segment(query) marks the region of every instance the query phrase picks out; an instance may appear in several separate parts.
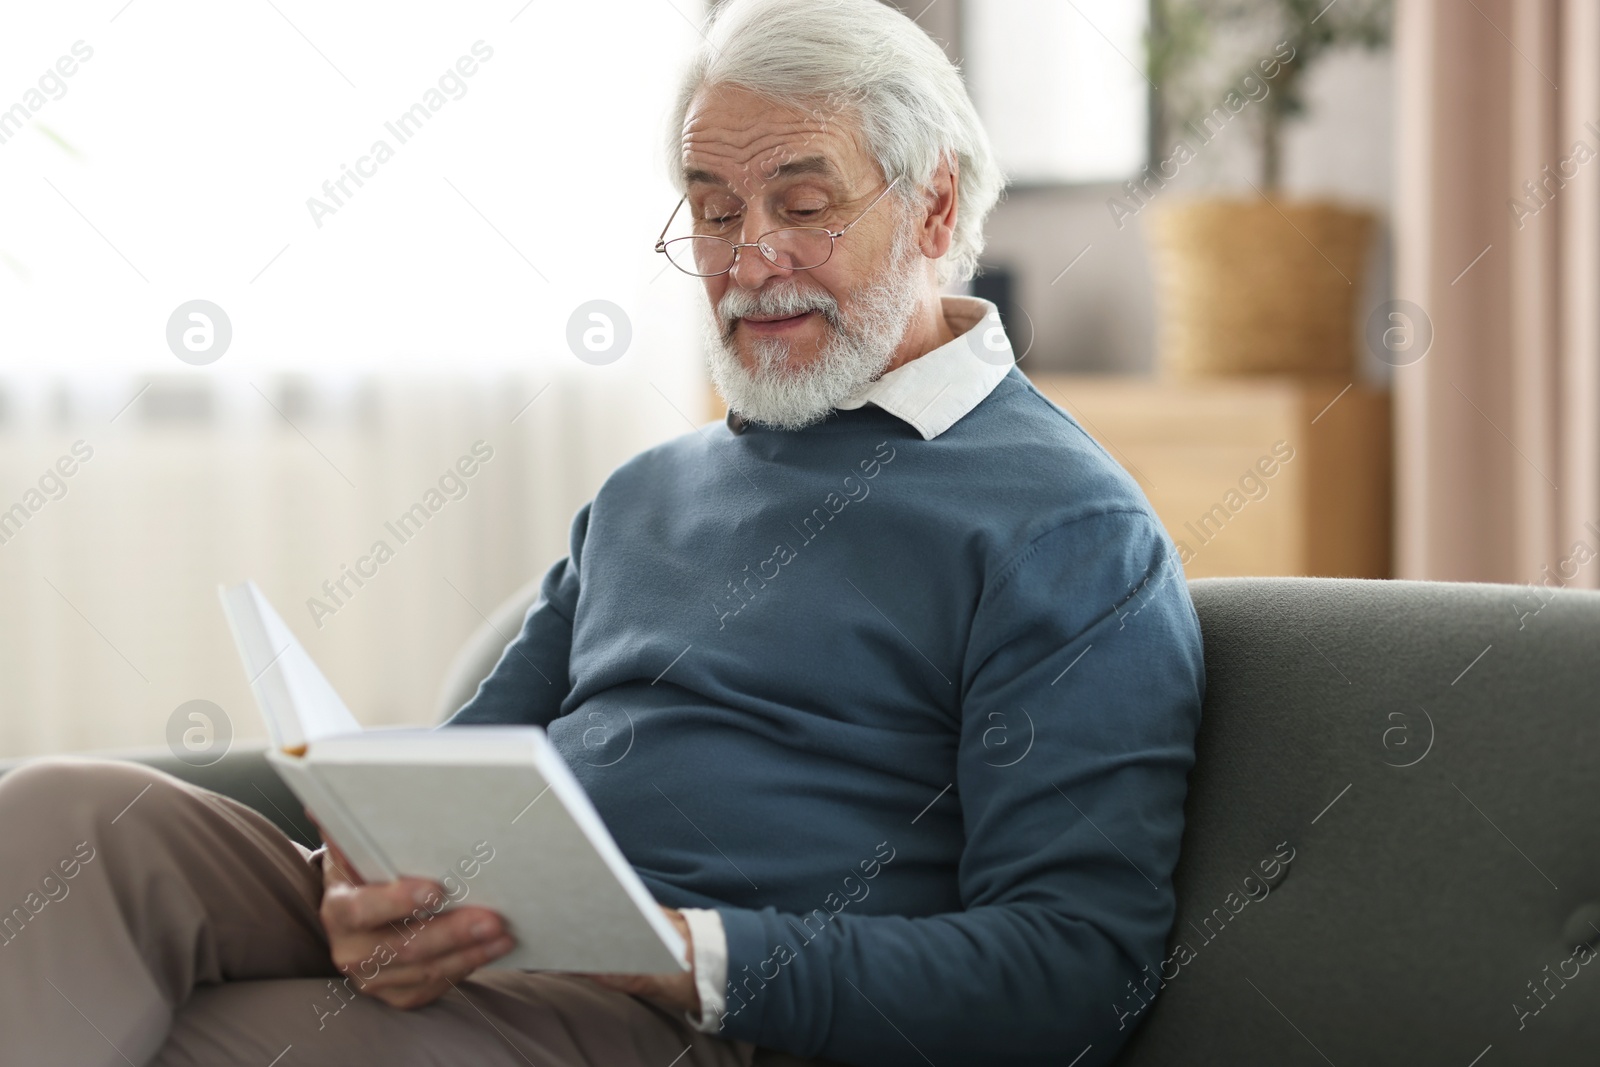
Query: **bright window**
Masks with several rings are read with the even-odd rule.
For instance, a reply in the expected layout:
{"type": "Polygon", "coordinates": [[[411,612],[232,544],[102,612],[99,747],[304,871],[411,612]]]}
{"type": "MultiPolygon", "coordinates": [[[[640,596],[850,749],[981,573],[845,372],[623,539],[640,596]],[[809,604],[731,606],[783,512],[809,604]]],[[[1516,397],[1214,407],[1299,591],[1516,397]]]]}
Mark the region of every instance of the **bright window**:
{"type": "Polygon", "coordinates": [[[1141,0],[965,0],[962,39],[968,85],[1002,165],[1011,179],[1020,183],[1079,183],[1127,180],[1145,165],[1147,154],[1149,85],[1143,74],[1143,38],[1148,22],[1148,6],[1141,0]]]}
{"type": "Polygon", "coordinates": [[[693,347],[680,313],[695,294],[670,287],[651,245],[675,200],[663,171],[661,131],[672,83],[698,38],[703,1],[320,4],[294,0],[232,4],[135,0],[125,5],[26,4],[8,11],[0,62],[0,373],[182,370],[165,341],[168,319],[181,303],[200,298],[221,306],[232,324],[232,342],[216,370],[355,370],[407,366],[526,366],[573,359],[566,342],[567,319],[585,301],[607,299],[628,311],[637,343],[657,314],[670,318],[675,359],[693,347]]]}

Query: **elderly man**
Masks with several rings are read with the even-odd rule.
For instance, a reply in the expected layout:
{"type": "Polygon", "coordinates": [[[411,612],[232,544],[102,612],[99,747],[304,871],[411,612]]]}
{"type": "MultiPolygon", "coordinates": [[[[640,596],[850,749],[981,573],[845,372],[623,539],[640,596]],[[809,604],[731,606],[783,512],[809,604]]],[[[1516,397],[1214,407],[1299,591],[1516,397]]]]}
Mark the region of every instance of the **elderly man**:
{"type": "Polygon", "coordinates": [[[728,0],[685,82],[673,122],[673,175],[684,194],[656,248],[707,289],[711,373],[729,408],[727,420],[648,451],[616,471],[573,522],[570,554],[550,570],[520,633],[452,724],[540,723],[573,766],[627,857],[691,944],[692,974],[659,977],[577,976],[479,970],[511,945],[494,913],[462,906],[405,940],[395,934],[428,884],[354,885],[335,848],[313,855],[234,802],[133,766],[47,760],[0,781],[0,898],[20,901],[64,851],[76,869],[71,901],[0,948],[0,1031],[19,1063],[628,1065],[794,1063],[799,1056],[853,1064],[1096,1064],[1110,1061],[1129,1032],[1127,995],[1150,985],[1174,912],[1172,880],[1204,681],[1198,625],[1173,547],[1132,479],[1018,371],[991,304],[939,291],[972,271],[1001,181],[957,71],[914,23],[876,0],[728,0]],[[362,982],[334,979],[387,944],[394,960],[362,982]]]}

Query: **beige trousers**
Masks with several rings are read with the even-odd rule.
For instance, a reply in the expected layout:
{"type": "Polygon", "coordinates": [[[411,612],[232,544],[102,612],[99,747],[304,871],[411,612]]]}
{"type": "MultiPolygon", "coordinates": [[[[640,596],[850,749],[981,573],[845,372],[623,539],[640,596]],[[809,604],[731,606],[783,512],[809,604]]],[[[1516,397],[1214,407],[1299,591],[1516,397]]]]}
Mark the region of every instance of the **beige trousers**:
{"type": "Polygon", "coordinates": [[[486,1067],[745,1067],[807,1062],[694,1030],[670,1011],[569,975],[484,970],[426,1008],[406,1012],[351,992],[332,966],[319,915],[322,870],[310,853],[246,805],[135,763],[48,758],[0,776],[0,1065],[89,1067],[306,1067],[465,1065],[486,1067]]]}

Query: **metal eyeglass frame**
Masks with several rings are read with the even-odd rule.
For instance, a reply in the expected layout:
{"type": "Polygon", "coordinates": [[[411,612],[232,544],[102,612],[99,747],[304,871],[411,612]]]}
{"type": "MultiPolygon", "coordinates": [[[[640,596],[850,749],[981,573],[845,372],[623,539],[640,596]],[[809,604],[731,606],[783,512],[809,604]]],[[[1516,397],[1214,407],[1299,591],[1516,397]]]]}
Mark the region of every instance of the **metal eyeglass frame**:
{"type": "Polygon", "coordinates": [[[736,266],[738,250],[745,247],[755,247],[768,262],[783,269],[794,270],[816,269],[830,260],[838,239],[864,217],[900,181],[902,176],[896,176],[856,218],[837,231],[818,226],[799,226],[783,227],[769,231],[759,236],[756,242],[735,243],[713,235],[688,235],[668,241],[664,240],[667,231],[688,196],[681,198],[655,244],[655,252],[666,254],[668,244],[689,240],[716,240],[732,246],[729,268],[710,274],[702,274],[687,270],[679,265],[668,255],[669,263],[690,276],[703,278],[720,276],[729,273],[736,266]],[[774,260],[761,246],[771,236],[786,230],[817,230],[826,233],[830,239],[829,254],[820,262],[807,267],[789,267],[774,260]]]}

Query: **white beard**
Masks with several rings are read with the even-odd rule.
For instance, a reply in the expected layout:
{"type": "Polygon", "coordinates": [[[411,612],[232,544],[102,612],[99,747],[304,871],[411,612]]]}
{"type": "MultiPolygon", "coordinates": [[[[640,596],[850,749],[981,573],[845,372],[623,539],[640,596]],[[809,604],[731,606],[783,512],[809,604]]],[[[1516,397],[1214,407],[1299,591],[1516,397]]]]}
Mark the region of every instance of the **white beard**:
{"type": "Polygon", "coordinates": [[[753,292],[731,284],[707,321],[707,363],[714,384],[732,411],[752,422],[775,429],[797,430],[820,421],[840,404],[884,372],[905,335],[925,290],[920,252],[913,242],[909,223],[896,229],[884,277],[859,292],[851,322],[843,322],[837,301],[823,289],[800,288],[792,277],[781,285],[753,292]],[[740,317],[793,315],[818,310],[828,327],[827,338],[814,357],[799,367],[792,363],[791,341],[772,337],[757,338],[751,344],[758,368],[753,373],[741,362],[731,333],[740,317]]]}

